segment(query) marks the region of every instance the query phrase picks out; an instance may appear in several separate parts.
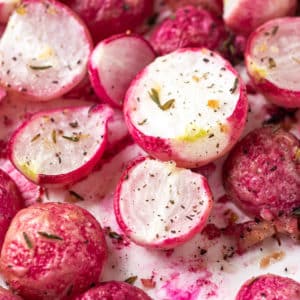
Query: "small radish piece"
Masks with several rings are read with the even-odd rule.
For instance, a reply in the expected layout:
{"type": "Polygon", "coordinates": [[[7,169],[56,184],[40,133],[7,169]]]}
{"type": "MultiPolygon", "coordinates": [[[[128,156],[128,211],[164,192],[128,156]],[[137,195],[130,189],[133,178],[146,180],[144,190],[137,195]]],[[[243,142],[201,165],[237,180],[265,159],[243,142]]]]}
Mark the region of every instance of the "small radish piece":
{"type": "Polygon", "coordinates": [[[20,1],[21,0],[0,0],[0,23],[2,24],[6,24],[8,21],[10,16],[18,5],[19,5],[20,1]]]}
{"type": "Polygon", "coordinates": [[[94,1],[86,0],[63,0],[63,2],[70,6],[86,23],[91,33],[95,43],[114,34],[124,33],[128,30],[132,31],[143,25],[144,21],[148,18],[152,16],[154,7],[154,0],[92,0],[94,1]]]}
{"type": "Polygon", "coordinates": [[[300,81],[299,77],[300,67],[300,57],[299,53],[300,47],[300,39],[299,35],[300,25],[300,17],[291,18],[287,17],[270,21],[260,27],[250,35],[247,45],[245,58],[248,72],[255,86],[264,94],[267,99],[280,106],[290,108],[300,108],[300,81]]]}
{"type": "Polygon", "coordinates": [[[223,18],[227,26],[237,33],[247,36],[258,27],[264,23],[270,20],[281,17],[290,16],[294,15],[296,11],[297,4],[297,0],[263,0],[265,1],[257,0],[224,0],[224,9],[223,18]]]}
{"type": "Polygon", "coordinates": [[[3,300],[23,300],[18,296],[13,294],[12,292],[1,287],[0,288],[0,299],[3,300]]]}
{"type": "Polygon", "coordinates": [[[116,190],[114,204],[116,217],[120,227],[130,239],[141,246],[157,248],[173,248],[189,240],[203,229],[211,211],[213,201],[211,192],[205,177],[199,174],[186,169],[181,169],[176,167],[174,162],[163,162],[147,158],[141,158],[132,163],[123,174],[116,190]]]}
{"type": "Polygon", "coordinates": [[[244,85],[237,73],[227,61],[217,54],[204,48],[180,49],[170,54],[158,58],[141,72],[132,83],[126,95],[124,106],[125,119],[130,133],[139,145],[152,156],[165,161],[174,160],[178,166],[194,168],[204,165],[227,153],[237,141],[243,130],[246,121],[248,104],[244,85]]]}
{"type": "Polygon", "coordinates": [[[89,73],[91,82],[98,97],[112,106],[121,108],[122,107],[125,94],[131,82],[137,74],[139,72],[151,62],[155,59],[155,53],[151,46],[142,36],[130,34],[123,34],[113,36],[100,42],[92,53],[89,63],[89,73]]]}
{"type": "Polygon", "coordinates": [[[209,12],[203,9],[191,6],[187,6],[178,9],[175,13],[175,16],[166,19],[156,27],[150,37],[150,41],[155,51],[160,55],[167,54],[180,48],[189,47],[205,47],[214,50],[222,48],[222,46],[228,38],[228,34],[225,29],[225,26],[222,20],[218,18],[209,12]]]}
{"type": "Polygon", "coordinates": [[[151,298],[142,290],[132,285],[125,282],[109,281],[111,282],[104,282],[89,290],[83,294],[75,298],[74,300],[102,300],[106,299],[113,300],[151,300],[151,298]]]}
{"type": "Polygon", "coordinates": [[[91,106],[72,107],[41,112],[35,114],[18,129],[11,138],[9,147],[10,151],[9,155],[11,160],[17,169],[25,176],[36,184],[66,184],[74,182],[88,175],[101,157],[105,147],[107,138],[107,122],[113,112],[109,107],[102,105],[91,106]]]}
{"type": "Polygon", "coordinates": [[[276,275],[271,274],[267,274],[252,278],[245,283],[241,288],[236,297],[235,300],[278,300],[296,300],[300,299],[300,283],[297,282],[287,277],[283,277],[276,275]]]}
{"type": "Polygon", "coordinates": [[[1,273],[11,288],[25,299],[43,300],[56,299],[54,300],[69,299],[85,291],[92,285],[97,283],[107,256],[107,248],[103,232],[99,223],[87,210],[72,204],[58,203],[54,202],[34,205],[20,211],[13,219],[5,238],[1,253],[0,263],[1,273]]]}
{"type": "Polygon", "coordinates": [[[29,99],[44,101],[58,97],[66,93],[79,83],[84,77],[86,73],[88,58],[92,49],[92,42],[88,31],[82,21],[66,6],[58,2],[50,0],[41,1],[35,0],[26,0],[18,7],[11,16],[5,31],[0,41],[0,57],[2,64],[0,71],[1,85],[7,88],[24,95],[29,99]]]}
{"type": "Polygon", "coordinates": [[[13,180],[4,172],[0,169],[0,249],[1,249],[6,232],[12,219],[15,215],[24,205],[23,200],[17,187],[13,180]]]}

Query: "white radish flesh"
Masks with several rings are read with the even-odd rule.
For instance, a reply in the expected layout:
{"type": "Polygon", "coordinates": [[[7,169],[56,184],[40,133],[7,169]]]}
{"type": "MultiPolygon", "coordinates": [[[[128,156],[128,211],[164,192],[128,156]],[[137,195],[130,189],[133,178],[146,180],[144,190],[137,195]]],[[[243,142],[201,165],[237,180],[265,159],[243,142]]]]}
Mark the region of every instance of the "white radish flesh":
{"type": "Polygon", "coordinates": [[[140,71],[147,65],[154,60],[155,56],[154,51],[148,42],[140,36],[134,35],[123,34],[114,36],[100,42],[93,52],[90,59],[89,68],[90,79],[95,91],[99,98],[111,105],[118,107],[122,107],[125,94],[131,82],[137,74],[140,71]]]}
{"type": "Polygon", "coordinates": [[[86,73],[88,58],[91,52],[92,45],[90,36],[85,26],[82,22],[69,8],[58,2],[50,1],[24,1],[15,11],[11,16],[5,31],[0,42],[0,54],[1,66],[0,73],[1,83],[4,87],[23,94],[32,100],[49,100],[62,95],[70,90],[83,79],[86,73]]]}
{"type": "Polygon", "coordinates": [[[105,106],[100,105],[91,107],[88,106],[72,108],[67,108],[50,111],[41,112],[34,115],[17,130],[10,141],[10,157],[13,163],[24,175],[35,183],[44,184],[66,184],[74,182],[88,174],[100,159],[105,147],[107,136],[107,122],[112,113],[111,109],[105,106]]]}
{"type": "Polygon", "coordinates": [[[138,244],[148,247],[165,248],[172,248],[181,244],[193,237],[196,233],[200,232],[204,226],[209,215],[212,205],[212,195],[205,177],[189,170],[177,168],[173,162],[162,162],[155,160],[143,158],[137,161],[125,171],[117,188],[115,199],[115,211],[118,222],[120,226],[131,239],[138,244]]]}
{"type": "Polygon", "coordinates": [[[208,163],[228,152],[238,139],[244,127],[247,114],[247,99],[244,85],[236,72],[229,63],[218,55],[204,48],[187,49],[178,50],[167,55],[158,58],[141,72],[132,83],[126,95],[124,106],[125,119],[130,132],[138,144],[151,155],[162,160],[174,160],[178,166],[189,167],[197,167],[208,163]]]}

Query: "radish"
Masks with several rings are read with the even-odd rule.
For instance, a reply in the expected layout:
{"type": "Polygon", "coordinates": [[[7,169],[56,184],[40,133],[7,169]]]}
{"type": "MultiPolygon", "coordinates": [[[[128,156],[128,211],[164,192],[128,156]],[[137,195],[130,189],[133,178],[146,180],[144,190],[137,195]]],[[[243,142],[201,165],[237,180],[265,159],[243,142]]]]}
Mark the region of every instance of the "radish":
{"type": "Polygon", "coordinates": [[[9,147],[10,151],[9,155],[11,160],[15,166],[22,174],[35,183],[40,184],[67,184],[78,180],[86,176],[93,168],[100,159],[105,147],[107,138],[107,122],[112,113],[111,109],[103,105],[74,107],[53,110],[36,113],[15,132],[10,141],[9,147]]]}
{"type": "Polygon", "coordinates": [[[121,108],[122,106],[125,94],[131,82],[139,71],[155,59],[155,55],[154,51],[150,45],[141,35],[122,34],[113,36],[100,42],[94,50],[90,58],[89,65],[89,73],[91,82],[98,97],[109,104],[113,106],[121,108]]]}
{"type": "Polygon", "coordinates": [[[7,23],[10,16],[18,5],[19,5],[20,1],[21,0],[0,0],[0,23],[5,24],[7,23]]]}
{"type": "Polygon", "coordinates": [[[23,95],[32,100],[49,100],[61,96],[70,90],[82,80],[86,74],[88,58],[91,52],[92,46],[90,35],[82,21],[67,7],[60,3],[52,0],[39,1],[37,0],[26,0],[18,7],[11,16],[5,31],[0,41],[0,51],[1,67],[0,72],[1,84],[6,88],[23,95]]]}
{"type": "Polygon", "coordinates": [[[189,170],[177,168],[173,162],[162,162],[148,158],[140,158],[132,163],[123,174],[116,190],[114,204],[115,212],[118,223],[127,236],[137,244],[147,247],[162,248],[173,248],[185,242],[202,230],[209,216],[212,206],[212,195],[209,187],[206,178],[198,173],[194,173],[189,170]]]}
{"type": "Polygon", "coordinates": [[[76,0],[63,0],[63,2],[70,6],[86,23],[91,33],[95,43],[114,34],[124,33],[128,30],[132,31],[137,29],[144,24],[142,23],[153,14],[154,4],[154,0],[76,0]]]}
{"type": "Polygon", "coordinates": [[[224,9],[223,18],[227,26],[236,32],[247,36],[254,30],[262,24],[270,20],[280,17],[294,15],[296,11],[297,4],[297,0],[262,0],[224,0],[224,9]]]}
{"type": "Polygon", "coordinates": [[[11,292],[9,290],[3,289],[5,288],[0,287],[0,299],[3,300],[22,300],[19,296],[15,295],[11,292]]]}
{"type": "Polygon", "coordinates": [[[257,88],[271,101],[277,105],[289,108],[295,107],[300,108],[300,82],[299,78],[300,64],[299,47],[300,39],[299,35],[300,25],[300,17],[289,18],[287,17],[272,20],[258,28],[249,38],[246,51],[246,65],[249,74],[257,88]]]}
{"type": "Polygon", "coordinates": [[[35,204],[20,211],[13,219],[5,238],[1,253],[0,263],[1,273],[11,288],[25,299],[40,300],[53,299],[57,300],[69,298],[83,292],[98,281],[100,275],[107,256],[107,249],[105,239],[100,225],[97,221],[88,211],[73,204],[57,203],[35,204]]]}
{"type": "Polygon", "coordinates": [[[276,275],[270,274],[266,274],[249,280],[242,286],[235,299],[238,300],[263,300],[276,300],[274,299],[283,300],[296,300],[300,299],[300,283],[297,282],[287,277],[283,277],[276,275]]]}
{"type": "Polygon", "coordinates": [[[248,104],[244,85],[237,73],[228,62],[217,54],[204,48],[180,49],[170,54],[158,58],[141,72],[132,83],[126,95],[124,106],[125,119],[130,133],[139,145],[152,156],[164,161],[173,160],[181,167],[198,167],[208,163],[227,153],[237,141],[243,130],[246,121],[248,104]]]}

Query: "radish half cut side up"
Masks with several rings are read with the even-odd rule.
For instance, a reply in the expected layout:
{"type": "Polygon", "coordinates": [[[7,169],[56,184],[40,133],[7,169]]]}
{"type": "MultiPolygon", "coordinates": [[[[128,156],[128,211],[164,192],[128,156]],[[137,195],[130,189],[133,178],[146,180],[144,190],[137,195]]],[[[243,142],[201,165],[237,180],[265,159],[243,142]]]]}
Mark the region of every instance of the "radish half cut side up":
{"type": "Polygon", "coordinates": [[[111,116],[112,112],[109,107],[102,105],[90,106],[59,109],[50,111],[40,112],[34,115],[19,128],[11,138],[9,147],[10,151],[9,155],[11,160],[17,169],[32,181],[38,184],[66,184],[74,182],[86,176],[94,167],[101,157],[105,147],[107,138],[107,121],[111,116]]]}
{"type": "Polygon", "coordinates": [[[300,107],[300,80],[299,76],[300,68],[300,38],[299,34],[300,28],[300,17],[288,18],[289,17],[273,20],[259,27],[249,38],[245,55],[247,70],[257,88],[271,101],[277,105],[289,108],[300,107]]]}
{"type": "Polygon", "coordinates": [[[203,229],[209,216],[212,206],[213,201],[211,192],[205,177],[186,169],[181,169],[176,167],[174,162],[162,162],[148,158],[142,158],[135,161],[124,173],[117,187],[114,204],[116,217],[121,228],[130,239],[142,246],[156,248],[173,248],[187,241],[203,229]]]}
{"type": "Polygon", "coordinates": [[[224,3],[224,9],[223,18],[226,25],[231,29],[237,33],[247,36],[254,30],[261,25],[266,22],[273,19],[281,17],[290,16],[294,15],[296,11],[297,4],[297,0],[262,0],[225,0],[224,3]]]}
{"type": "Polygon", "coordinates": [[[143,37],[136,35],[121,34],[113,36],[100,42],[91,55],[89,63],[89,73],[91,82],[98,97],[109,104],[116,107],[122,107],[125,94],[131,82],[142,69],[155,59],[155,53],[151,46],[143,37]]]}
{"type": "Polygon", "coordinates": [[[0,42],[0,54],[1,66],[0,73],[1,83],[4,87],[25,95],[28,99],[41,101],[48,100],[58,97],[69,91],[83,79],[86,73],[88,58],[92,49],[92,44],[90,34],[83,23],[69,8],[58,2],[49,0],[45,1],[29,0],[18,6],[10,18],[8,24],[0,42]]]}
{"type": "Polygon", "coordinates": [[[174,160],[178,166],[192,168],[207,164],[228,152],[236,142],[242,133],[246,121],[248,104],[244,85],[231,65],[219,55],[204,48],[186,48],[158,58],[141,72],[132,83],[126,95],[124,106],[125,119],[130,133],[139,145],[152,156],[164,161],[174,160]]]}

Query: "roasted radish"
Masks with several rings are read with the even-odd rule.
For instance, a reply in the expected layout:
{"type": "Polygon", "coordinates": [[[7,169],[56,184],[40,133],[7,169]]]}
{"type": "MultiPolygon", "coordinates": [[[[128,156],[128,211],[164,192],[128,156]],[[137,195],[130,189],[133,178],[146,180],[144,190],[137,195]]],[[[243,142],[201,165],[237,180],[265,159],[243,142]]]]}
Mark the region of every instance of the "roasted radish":
{"type": "Polygon", "coordinates": [[[209,187],[206,178],[199,174],[191,172],[190,170],[177,168],[173,162],[162,162],[148,158],[141,158],[136,161],[124,172],[116,190],[114,206],[117,220],[119,225],[126,235],[136,243],[145,247],[162,248],[173,248],[185,242],[202,230],[209,216],[212,206],[212,195],[209,187]]]}
{"type": "Polygon", "coordinates": [[[6,232],[12,219],[15,215],[24,205],[23,200],[17,187],[13,180],[5,173],[0,169],[0,250],[2,245],[6,232]]]}
{"type": "Polygon", "coordinates": [[[7,23],[10,16],[13,12],[20,2],[20,0],[0,0],[0,23],[5,24],[7,23]]]}
{"type": "Polygon", "coordinates": [[[114,300],[151,300],[151,298],[142,290],[136,287],[124,282],[111,281],[109,282],[104,282],[89,290],[83,294],[73,300],[101,300],[105,299],[114,300]]]}
{"type": "Polygon", "coordinates": [[[300,66],[299,46],[300,40],[299,34],[300,26],[300,17],[288,18],[284,18],[272,20],[258,28],[249,38],[246,51],[246,64],[248,72],[257,88],[271,101],[277,105],[289,108],[292,107],[300,108],[300,82],[299,78],[300,66]]]}
{"type": "Polygon", "coordinates": [[[11,292],[9,290],[3,289],[5,288],[0,287],[0,299],[3,300],[22,300],[19,296],[15,295],[11,292]]]}
{"type": "Polygon", "coordinates": [[[205,47],[213,50],[220,49],[228,37],[228,33],[226,31],[222,20],[214,16],[214,15],[203,9],[191,6],[186,6],[177,10],[174,18],[168,18],[161,23],[157,27],[150,36],[150,41],[155,50],[159,55],[163,55],[184,47],[205,47]]]}
{"type": "Polygon", "coordinates": [[[125,94],[131,82],[137,74],[139,72],[146,66],[155,59],[155,55],[151,46],[142,36],[127,34],[123,34],[114,36],[113,36],[100,42],[93,52],[89,62],[89,73],[91,82],[98,97],[109,104],[116,107],[122,107],[125,94]]]}
{"type": "Polygon", "coordinates": [[[40,184],[67,184],[78,180],[84,177],[89,173],[99,160],[104,150],[107,138],[107,122],[112,113],[111,109],[106,106],[100,105],[93,106],[73,107],[36,113],[17,130],[10,141],[10,158],[17,169],[29,179],[35,183],[40,184]]]}
{"type": "Polygon", "coordinates": [[[124,106],[125,119],[130,133],[139,145],[152,156],[164,161],[173,160],[181,167],[197,167],[208,163],[223,155],[230,150],[240,136],[244,127],[247,115],[247,98],[244,84],[229,63],[217,54],[204,48],[195,48],[193,49],[181,49],[167,55],[158,58],[141,72],[132,83],[126,95],[124,106]]]}
{"type": "Polygon", "coordinates": [[[223,17],[225,22],[227,26],[236,32],[247,36],[260,25],[268,21],[280,17],[295,15],[297,3],[297,0],[262,0],[224,0],[224,10],[223,17]]]}
{"type": "Polygon", "coordinates": [[[100,225],[88,211],[72,204],[49,203],[45,204],[38,204],[22,210],[15,216],[6,235],[1,254],[0,265],[2,274],[12,289],[26,299],[65,299],[83,292],[98,281],[107,253],[105,240],[100,225]]]}
{"type": "Polygon", "coordinates": [[[22,94],[32,100],[49,100],[64,94],[70,90],[83,79],[86,73],[88,58],[91,52],[92,45],[89,33],[82,21],[67,7],[60,3],[52,0],[39,1],[37,0],[25,0],[14,12],[11,16],[5,31],[0,41],[0,56],[1,62],[0,77],[2,86],[6,88],[22,94]]]}
{"type": "Polygon", "coordinates": [[[88,26],[95,42],[97,42],[114,34],[124,33],[128,30],[134,30],[141,26],[146,19],[151,16],[153,12],[154,0],[98,0],[94,1],[84,0],[63,0],[63,2],[69,5],[73,10],[79,14],[88,26]]]}
{"type": "Polygon", "coordinates": [[[242,208],[245,213],[268,220],[285,215],[289,217],[295,208],[300,207],[300,166],[299,153],[300,145],[299,140],[291,134],[281,129],[269,127],[254,130],[241,140],[231,152],[224,165],[223,170],[223,177],[225,189],[229,198],[242,208]]]}
{"type": "Polygon", "coordinates": [[[247,281],[241,288],[238,294],[235,299],[238,300],[274,300],[296,300],[300,299],[300,283],[297,282],[287,277],[282,277],[277,275],[269,274],[258,276],[247,281]]]}

